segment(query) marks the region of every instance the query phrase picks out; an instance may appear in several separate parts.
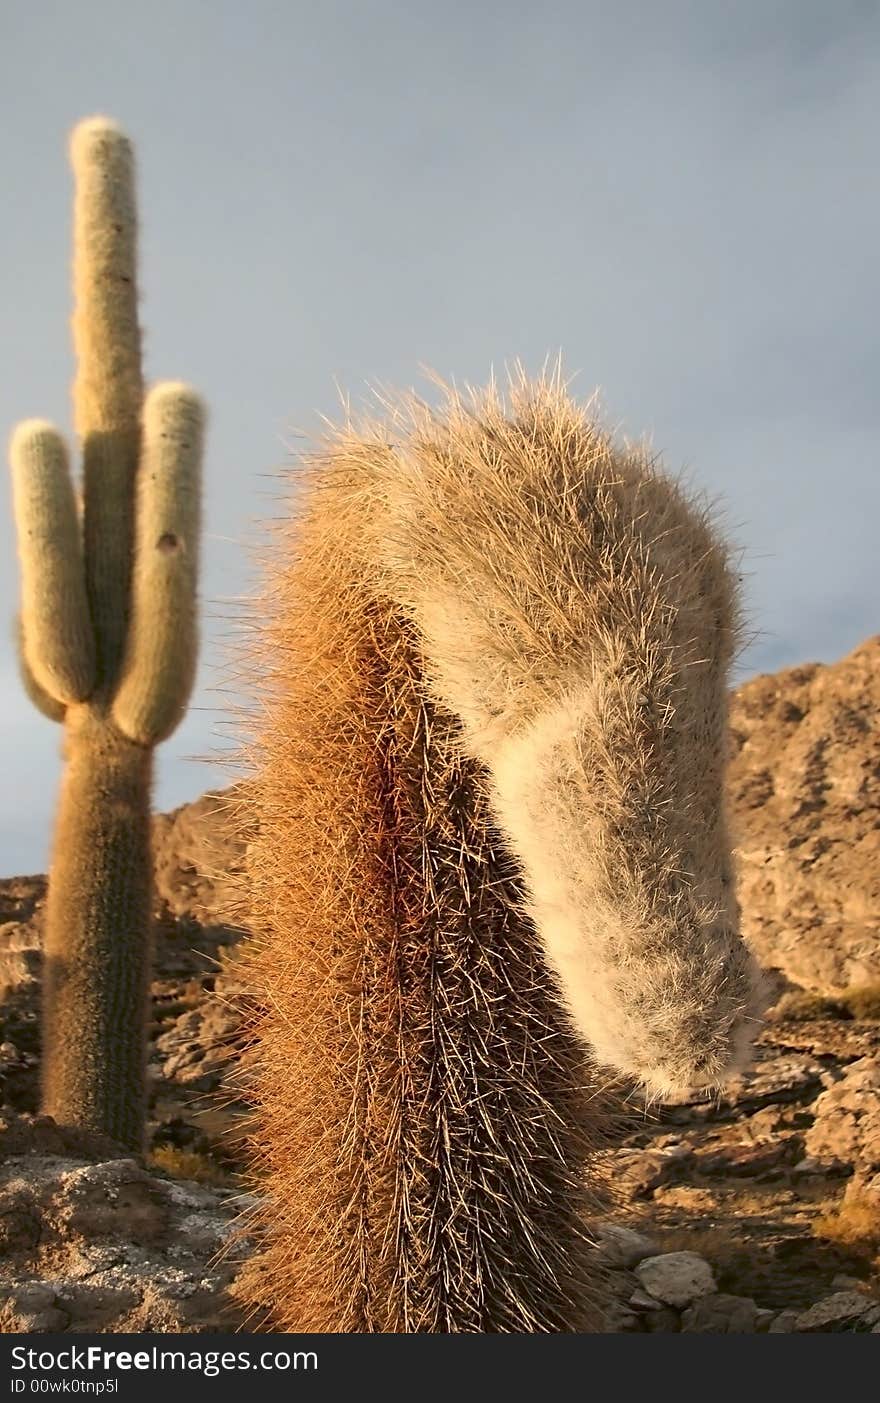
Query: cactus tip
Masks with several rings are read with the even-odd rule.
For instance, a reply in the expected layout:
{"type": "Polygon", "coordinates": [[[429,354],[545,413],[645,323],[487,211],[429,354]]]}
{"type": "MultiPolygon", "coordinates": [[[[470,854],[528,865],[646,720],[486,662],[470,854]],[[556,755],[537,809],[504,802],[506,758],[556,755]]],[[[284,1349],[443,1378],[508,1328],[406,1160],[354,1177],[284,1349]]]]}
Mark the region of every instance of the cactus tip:
{"type": "Polygon", "coordinates": [[[144,408],[144,417],[146,421],[156,422],[163,419],[168,412],[177,415],[192,416],[199,420],[203,420],[205,412],[203,400],[196,390],[187,383],[179,381],[161,381],[151,388],[146,397],[144,408]]]}
{"type": "Polygon", "coordinates": [[[124,130],[114,119],[103,115],[94,115],[78,122],[72,130],[70,137],[70,157],[75,166],[85,159],[99,144],[110,143],[130,150],[131,144],[124,130]]]}
{"type": "Polygon", "coordinates": [[[50,439],[57,442],[60,437],[58,430],[50,421],[38,418],[31,418],[18,423],[13,430],[9,444],[9,456],[14,461],[19,454],[36,441],[50,439]]]}

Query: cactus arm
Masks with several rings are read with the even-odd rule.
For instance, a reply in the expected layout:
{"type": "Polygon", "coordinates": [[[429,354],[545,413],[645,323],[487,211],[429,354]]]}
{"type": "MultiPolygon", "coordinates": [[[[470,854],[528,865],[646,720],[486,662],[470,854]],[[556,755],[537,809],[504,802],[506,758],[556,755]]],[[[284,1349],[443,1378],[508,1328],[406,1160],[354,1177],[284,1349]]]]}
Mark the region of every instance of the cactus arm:
{"type": "Polygon", "coordinates": [[[575,1025],[602,1062],[659,1094],[722,1085],[743,1064],[761,1000],[759,975],[740,937],[722,795],[728,666],[736,634],[736,587],[724,547],[703,510],[637,452],[621,453],[576,407],[544,391],[535,403],[521,395],[511,421],[491,395],[473,412],[454,398],[442,424],[418,408],[403,472],[384,458],[386,513],[378,538],[387,586],[421,635],[427,673],[436,699],[462,720],[462,747],[488,771],[495,816],[520,864],[535,923],[575,1025]]]}
{"type": "Polygon", "coordinates": [[[95,678],[94,640],[86,596],[84,571],[76,504],[63,440],[51,425],[37,419],[21,423],[13,434],[10,449],[14,504],[22,582],[21,632],[23,661],[34,685],[57,705],[85,700],[93,689],[95,678]]]}
{"type": "Polygon", "coordinates": [[[74,389],[75,424],[83,447],[84,539],[88,596],[94,623],[102,684],[111,687],[125,644],[133,534],[134,486],[138,460],[143,390],[140,337],[137,315],[136,262],[137,240],[133,153],[129,140],[113,122],[99,116],[78,124],[71,140],[71,157],[75,179],[74,224],[74,341],[78,365],[74,389]]]}
{"type": "Polygon", "coordinates": [[[157,386],[147,398],[144,414],[143,446],[137,497],[135,555],[128,643],[112,711],[116,723],[128,738],[142,745],[154,745],[172,733],[185,711],[194,678],[197,654],[196,594],[200,521],[200,474],[204,415],[200,399],[187,386],[171,383],[157,386]]]}
{"type": "Polygon", "coordinates": [[[26,694],[35,707],[51,721],[62,722],[66,713],[66,705],[58,701],[43,689],[36,680],[30,668],[25,653],[23,627],[19,614],[15,622],[15,634],[17,655],[21,680],[26,694]]]}

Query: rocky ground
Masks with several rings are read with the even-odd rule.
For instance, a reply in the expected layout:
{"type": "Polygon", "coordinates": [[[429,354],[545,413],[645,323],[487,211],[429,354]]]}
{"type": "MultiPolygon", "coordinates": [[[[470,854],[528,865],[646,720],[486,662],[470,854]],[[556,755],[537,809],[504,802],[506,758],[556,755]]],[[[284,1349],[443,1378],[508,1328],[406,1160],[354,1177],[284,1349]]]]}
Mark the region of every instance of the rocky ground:
{"type": "MultiPolygon", "coordinates": [[[[626,1122],[599,1164],[616,1196],[613,1218],[592,1225],[610,1273],[615,1301],[609,1327],[625,1331],[880,1332],[880,863],[880,640],[874,639],[836,666],[799,668],[747,683],[734,698],[731,790],[737,826],[745,926],[779,999],[759,1038],[755,1066],[722,1096],[647,1109],[630,1100],[626,1122]]],[[[210,796],[156,821],[157,955],[151,1035],[150,1152],[143,1165],[93,1137],[73,1136],[36,1116],[41,925],[46,883],[41,876],[0,881],[0,1326],[4,1330],[211,1331],[247,1325],[235,1300],[235,1275],[248,1252],[242,1146],[247,1110],[240,1097],[242,1037],[234,954],[241,932],[230,916],[231,877],[242,867],[243,846],[225,796],[210,796]]]]}

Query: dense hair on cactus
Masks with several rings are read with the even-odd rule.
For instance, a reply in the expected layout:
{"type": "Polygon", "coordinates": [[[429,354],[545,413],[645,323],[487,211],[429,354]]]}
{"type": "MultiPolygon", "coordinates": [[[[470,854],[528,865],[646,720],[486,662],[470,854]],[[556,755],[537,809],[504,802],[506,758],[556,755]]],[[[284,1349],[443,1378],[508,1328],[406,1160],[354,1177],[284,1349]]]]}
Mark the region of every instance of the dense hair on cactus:
{"type": "Polygon", "coordinates": [[[144,408],[141,462],[137,480],[136,521],[131,617],[121,672],[112,707],[114,721],[125,735],[143,745],[155,745],[172,733],[184,714],[194,680],[197,657],[196,591],[201,522],[200,477],[204,415],[200,399],[187,385],[165,382],[149,393],[144,408]]]}
{"type": "Polygon", "coordinates": [[[722,799],[727,668],[736,639],[735,580],[709,519],[637,449],[618,449],[553,379],[514,385],[508,407],[494,391],[432,411],[416,401],[390,405],[386,422],[345,429],[306,465],[292,516],[279,525],[254,642],[254,670],[266,680],[247,803],[258,827],[250,848],[250,885],[259,930],[249,968],[262,1010],[256,1029],[257,1152],[265,1176],[267,1248],[254,1294],[269,1293],[280,1328],[299,1330],[567,1330],[588,1328],[591,1259],[582,1234],[590,1127],[599,1135],[604,1116],[579,1034],[603,1062],[659,1092],[720,1082],[741,1061],[754,997],[752,969],[738,937],[722,799]]]}
{"type": "Polygon", "coordinates": [[[73,392],[75,427],[82,443],[83,479],[82,490],[86,580],[100,666],[111,682],[124,648],[128,610],[134,525],[134,478],[138,464],[143,384],[137,290],[137,220],[134,153],[127,135],[109,118],[98,116],[79,122],[71,134],[70,154],[74,175],[73,264],[74,303],[73,332],[77,363],[73,392]]]}
{"type": "Polygon", "coordinates": [[[376,455],[377,533],[371,555],[384,566],[383,587],[405,612],[420,642],[433,698],[461,719],[465,752],[489,770],[493,811],[522,867],[532,916],[575,1023],[601,1061],[660,1094],[721,1085],[743,1063],[760,1003],[756,970],[741,940],[723,798],[729,664],[738,638],[737,581],[707,510],[659,471],[643,448],[621,449],[552,381],[514,384],[510,413],[496,391],[467,400],[451,394],[441,414],[410,401],[396,413],[397,448],[376,455]]]}
{"type": "Polygon", "coordinates": [[[17,426],[10,444],[14,509],[18,536],[21,583],[20,649],[23,668],[42,693],[62,705],[87,699],[95,684],[95,645],[86,595],[79,521],[64,441],[52,425],[40,420],[28,420],[17,426]]]}
{"type": "Polygon", "coordinates": [[[483,767],[461,754],[458,720],[426,696],[418,640],[393,603],[377,592],[375,574],[363,556],[369,518],[380,502],[374,488],[378,445],[343,436],[304,473],[294,518],[280,526],[253,658],[266,708],[257,743],[258,776],[246,789],[246,817],[258,821],[249,852],[248,898],[258,931],[242,978],[262,1010],[257,1023],[257,1123],[253,1141],[260,1168],[266,1250],[248,1287],[255,1302],[270,1300],[275,1328],[310,1331],[451,1332],[586,1330],[597,1325],[596,1270],[583,1224],[592,1201],[585,1168],[607,1118],[584,1050],[567,1027],[522,903],[518,874],[490,818],[483,767]]]}

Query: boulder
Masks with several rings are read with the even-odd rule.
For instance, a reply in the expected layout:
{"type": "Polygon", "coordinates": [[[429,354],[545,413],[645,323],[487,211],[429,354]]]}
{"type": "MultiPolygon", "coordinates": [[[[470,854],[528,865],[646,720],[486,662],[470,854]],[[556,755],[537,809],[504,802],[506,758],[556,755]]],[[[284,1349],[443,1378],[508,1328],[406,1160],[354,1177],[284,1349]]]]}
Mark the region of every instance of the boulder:
{"type": "Polygon", "coordinates": [[[699,1298],[716,1291],[716,1285],[712,1269],[706,1260],[694,1252],[680,1251],[656,1256],[642,1262],[636,1269],[636,1275],[643,1289],[661,1303],[683,1309],[699,1298]]]}

